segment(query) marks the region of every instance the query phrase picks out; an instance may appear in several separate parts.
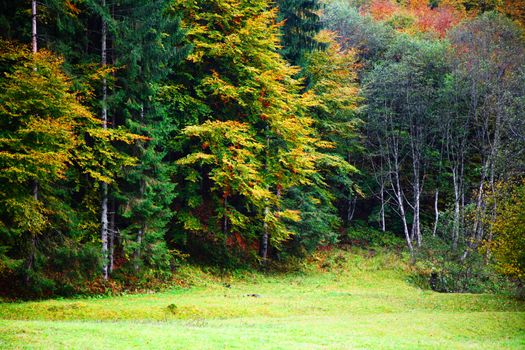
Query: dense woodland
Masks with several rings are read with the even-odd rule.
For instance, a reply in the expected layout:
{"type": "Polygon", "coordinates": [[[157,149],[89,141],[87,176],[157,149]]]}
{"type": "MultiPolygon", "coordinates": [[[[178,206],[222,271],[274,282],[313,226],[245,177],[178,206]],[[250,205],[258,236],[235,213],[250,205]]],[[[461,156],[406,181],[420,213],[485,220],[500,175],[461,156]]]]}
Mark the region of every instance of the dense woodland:
{"type": "Polygon", "coordinates": [[[242,266],[265,269],[309,256],[314,250],[340,243],[365,245],[373,241],[398,247],[437,291],[485,291],[524,283],[525,266],[525,2],[507,0],[188,0],[0,0],[0,292],[28,297],[100,292],[172,279],[183,260],[232,268],[242,266]]]}

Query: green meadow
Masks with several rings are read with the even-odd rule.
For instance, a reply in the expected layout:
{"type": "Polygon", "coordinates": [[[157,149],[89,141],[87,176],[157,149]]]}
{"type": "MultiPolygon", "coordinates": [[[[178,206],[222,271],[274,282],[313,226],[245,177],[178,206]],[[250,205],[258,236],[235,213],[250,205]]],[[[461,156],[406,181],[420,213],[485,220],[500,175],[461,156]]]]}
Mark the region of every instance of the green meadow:
{"type": "Polygon", "coordinates": [[[481,294],[443,294],[421,289],[410,283],[410,268],[392,253],[369,254],[365,251],[349,251],[337,251],[317,256],[296,272],[280,273],[258,273],[241,271],[225,274],[213,273],[204,268],[182,267],[179,273],[188,286],[178,287],[161,292],[96,298],[84,298],[8,303],[0,303],[0,349],[270,349],[525,349],[525,303],[504,296],[481,294]]]}

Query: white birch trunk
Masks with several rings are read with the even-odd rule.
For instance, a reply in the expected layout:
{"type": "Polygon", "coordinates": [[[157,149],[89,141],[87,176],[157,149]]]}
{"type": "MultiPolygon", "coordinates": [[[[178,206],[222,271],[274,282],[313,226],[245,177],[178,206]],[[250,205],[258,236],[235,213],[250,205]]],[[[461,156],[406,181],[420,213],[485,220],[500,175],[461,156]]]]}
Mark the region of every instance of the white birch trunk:
{"type": "Polygon", "coordinates": [[[395,196],[398,203],[399,213],[402,221],[406,242],[411,254],[413,253],[413,246],[412,241],[408,227],[405,208],[404,205],[404,200],[400,182],[399,173],[400,170],[396,153],[395,158],[394,180],[393,184],[395,196]]]}
{"type": "MultiPolygon", "coordinates": [[[[37,37],[37,1],[33,0],[31,5],[33,6],[31,11],[32,15],[31,19],[32,23],[32,51],[34,55],[38,52],[37,37]]],[[[33,267],[36,251],[36,237],[34,233],[30,233],[30,238],[29,257],[27,266],[30,271],[33,267]]],[[[39,187],[38,178],[33,180],[32,189],[33,199],[38,202],[39,199],[39,187]]],[[[30,278],[28,274],[26,278],[26,283],[30,283],[30,278]]],[[[36,65],[33,69],[35,71],[37,70],[36,65]]]]}
{"type": "Polygon", "coordinates": [[[439,222],[439,189],[436,189],[435,191],[434,202],[434,211],[435,217],[433,229],[433,236],[435,237],[437,233],[437,230],[439,222]]]}
{"type": "Polygon", "coordinates": [[[380,198],[381,200],[381,207],[380,211],[381,227],[382,231],[384,232],[386,231],[385,214],[385,207],[384,188],[384,179],[382,179],[381,186],[380,198]]]}
{"type": "Polygon", "coordinates": [[[33,53],[37,53],[38,49],[37,38],[37,4],[36,0],[33,0],[32,3],[32,51],[33,53]]]}
{"type": "MultiPolygon", "coordinates": [[[[108,261],[108,184],[103,181],[101,185],[102,189],[101,212],[101,231],[102,253],[103,267],[102,267],[104,279],[108,279],[109,272],[108,261]]],[[[107,64],[107,26],[105,21],[102,17],[101,36],[101,63],[104,68],[107,64]]],[[[104,76],[102,83],[103,83],[102,90],[102,113],[101,117],[104,129],[107,129],[107,81],[104,76]]],[[[105,10],[106,5],[106,1],[102,0],[102,6],[105,10]]]]}

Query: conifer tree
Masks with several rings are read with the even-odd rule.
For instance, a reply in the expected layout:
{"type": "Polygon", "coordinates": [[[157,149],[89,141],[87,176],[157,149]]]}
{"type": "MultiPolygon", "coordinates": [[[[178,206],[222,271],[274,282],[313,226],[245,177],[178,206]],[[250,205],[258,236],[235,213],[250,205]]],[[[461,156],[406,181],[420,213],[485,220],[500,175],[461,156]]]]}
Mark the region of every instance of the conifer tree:
{"type": "Polygon", "coordinates": [[[290,224],[297,233],[294,249],[305,248],[310,251],[321,245],[335,243],[338,238],[338,229],[343,221],[347,223],[351,221],[357,197],[361,194],[359,188],[353,181],[352,177],[358,170],[349,163],[361,147],[358,132],[361,121],[357,117],[357,110],[360,99],[358,95],[356,58],[354,50],[343,50],[335,39],[335,32],[322,31],[314,38],[327,48],[323,50],[318,50],[305,54],[303,74],[309,83],[307,87],[309,92],[314,95],[317,101],[309,110],[320,138],[332,143],[333,147],[322,150],[328,160],[319,171],[328,187],[321,184],[296,187],[287,198],[288,205],[298,207],[302,213],[302,221],[290,224]]]}
{"type": "Polygon", "coordinates": [[[278,0],[277,3],[279,10],[279,20],[283,21],[282,32],[282,48],[281,52],[286,59],[293,65],[304,65],[303,59],[305,54],[315,49],[323,48],[325,44],[316,40],[316,36],[323,27],[320,21],[319,12],[322,6],[320,0],[278,0]]]}
{"type": "Polygon", "coordinates": [[[114,94],[115,108],[119,113],[119,117],[134,133],[144,136],[147,140],[136,143],[130,151],[139,161],[138,166],[127,169],[119,196],[122,203],[123,228],[122,232],[127,243],[125,248],[128,254],[133,257],[134,269],[138,271],[143,261],[158,268],[168,268],[168,259],[164,236],[173,213],[170,207],[175,196],[175,187],[170,178],[172,165],[168,157],[170,149],[170,140],[177,130],[176,124],[168,114],[166,107],[159,102],[159,94],[168,84],[167,79],[175,66],[183,59],[187,49],[180,44],[183,36],[177,16],[168,13],[170,1],[162,0],[151,1],[145,4],[143,1],[127,0],[119,3],[118,11],[119,17],[115,23],[115,52],[117,72],[116,76],[118,88],[114,94]]]}

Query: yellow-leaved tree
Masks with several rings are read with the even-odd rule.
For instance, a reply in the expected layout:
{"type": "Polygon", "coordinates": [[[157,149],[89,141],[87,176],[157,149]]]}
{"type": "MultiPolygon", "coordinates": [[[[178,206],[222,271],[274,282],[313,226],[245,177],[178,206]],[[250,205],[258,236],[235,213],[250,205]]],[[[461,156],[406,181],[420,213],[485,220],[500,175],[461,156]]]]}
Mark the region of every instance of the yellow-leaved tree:
{"type": "Polygon", "coordinates": [[[16,240],[24,242],[26,256],[17,256],[19,261],[27,261],[27,273],[33,271],[33,262],[36,250],[36,238],[52,229],[56,234],[60,229],[71,230],[74,220],[69,209],[69,194],[59,185],[67,182],[74,192],[80,180],[77,174],[83,174],[89,181],[102,180],[111,183],[122,167],[134,165],[134,159],[118,151],[114,146],[115,142],[132,143],[139,137],[120,129],[111,130],[103,129],[101,123],[82,103],[81,99],[72,89],[72,83],[62,69],[62,59],[45,50],[33,53],[26,47],[12,42],[0,41],[0,236],[3,248],[0,252],[0,271],[3,256],[10,256],[9,251],[16,240]]]}
{"type": "Polygon", "coordinates": [[[290,65],[279,55],[279,26],[276,21],[276,10],[269,0],[237,0],[187,1],[177,0],[174,8],[183,14],[183,24],[187,30],[187,41],[195,47],[187,59],[185,93],[198,103],[203,112],[199,119],[199,125],[187,127],[183,133],[189,153],[178,162],[186,176],[180,181],[188,184],[180,187],[187,189],[194,185],[192,192],[180,194],[186,201],[179,215],[185,230],[206,239],[225,244],[234,236],[245,246],[253,247],[252,252],[258,247],[262,260],[266,261],[270,244],[276,247],[294,233],[286,225],[287,220],[300,220],[300,211],[284,206],[283,195],[294,186],[308,186],[324,182],[317,169],[326,157],[319,149],[331,145],[318,139],[312,126],[313,120],[307,114],[308,108],[319,103],[312,93],[303,94],[302,82],[296,78],[299,69],[290,65]]]}
{"type": "Polygon", "coordinates": [[[523,283],[525,276],[525,181],[524,180],[497,183],[494,193],[490,198],[490,205],[496,205],[496,214],[491,223],[492,238],[484,243],[484,248],[488,250],[494,258],[498,268],[502,273],[520,281],[523,283]]]}

